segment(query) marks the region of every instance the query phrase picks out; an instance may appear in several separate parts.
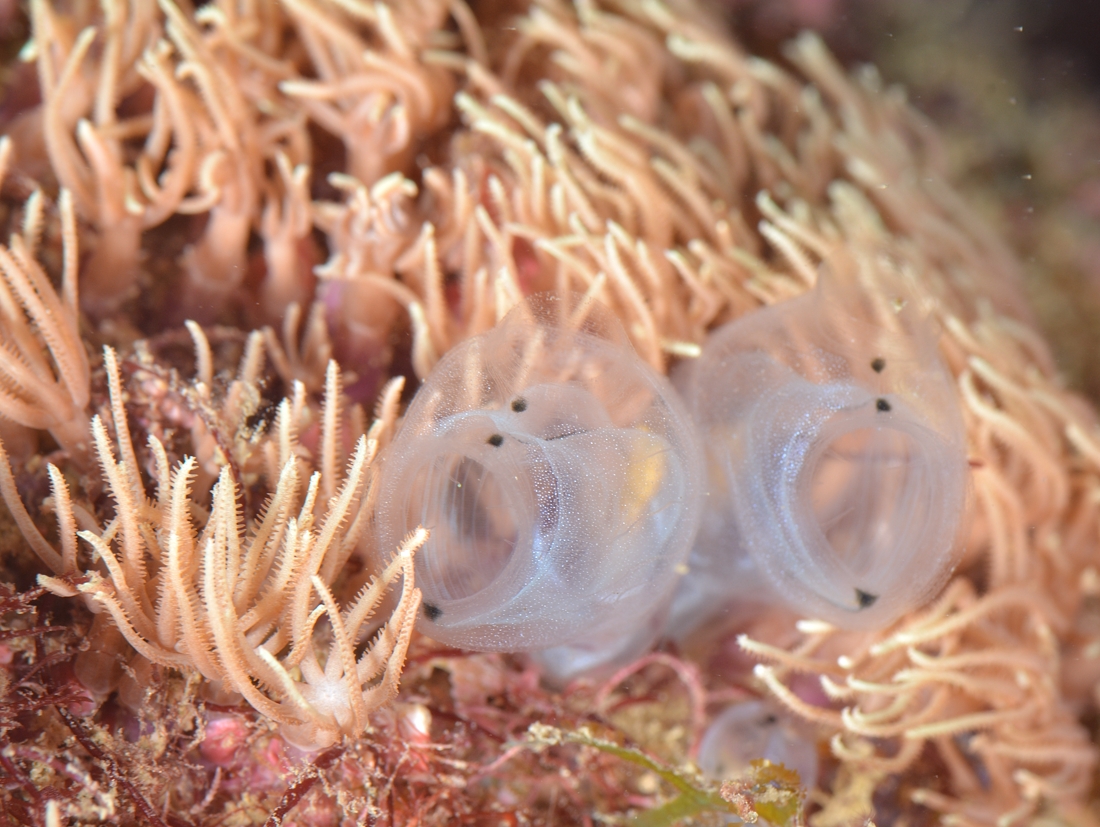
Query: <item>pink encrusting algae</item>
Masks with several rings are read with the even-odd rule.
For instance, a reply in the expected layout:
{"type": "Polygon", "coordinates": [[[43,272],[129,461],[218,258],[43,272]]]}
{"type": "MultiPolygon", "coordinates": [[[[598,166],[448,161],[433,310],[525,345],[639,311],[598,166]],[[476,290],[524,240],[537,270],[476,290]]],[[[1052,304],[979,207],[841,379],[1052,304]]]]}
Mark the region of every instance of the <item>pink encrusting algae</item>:
{"type": "Polygon", "coordinates": [[[0,147],[1,215],[10,237],[0,253],[0,550],[0,817],[13,824],[588,824],[633,816],[638,824],[725,823],[732,819],[815,824],[1091,824],[1100,661],[1100,431],[1091,407],[1064,388],[1024,300],[1018,261],[946,183],[936,132],[868,67],[847,75],[815,35],[798,36],[777,63],[748,55],[718,16],[689,0],[472,1],[218,0],[197,6],[172,0],[30,1],[22,67],[10,70],[0,147]],[[371,525],[381,465],[411,394],[452,347],[488,331],[533,293],[598,302],[616,314],[638,358],[663,374],[698,356],[712,329],[813,289],[823,271],[851,280],[888,305],[900,279],[933,328],[965,429],[968,496],[956,565],[940,592],[882,627],[848,630],[776,604],[731,612],[633,662],[554,686],[526,654],[451,650],[415,630],[422,600],[415,561],[430,538],[419,528],[383,550],[371,525]],[[708,723],[748,699],[769,711],[756,722],[817,779],[762,761],[719,778],[693,766],[708,723]]]}

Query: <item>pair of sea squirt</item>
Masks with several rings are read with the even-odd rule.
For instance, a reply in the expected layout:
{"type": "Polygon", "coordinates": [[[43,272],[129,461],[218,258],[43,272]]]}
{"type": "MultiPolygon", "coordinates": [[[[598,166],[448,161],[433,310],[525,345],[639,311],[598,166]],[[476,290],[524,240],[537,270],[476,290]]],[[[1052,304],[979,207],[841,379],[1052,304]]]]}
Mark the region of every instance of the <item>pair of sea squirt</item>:
{"type": "Polygon", "coordinates": [[[384,455],[375,518],[378,548],[391,548],[419,524],[432,532],[417,559],[417,583],[424,595],[421,630],[443,643],[481,651],[534,652],[548,674],[558,680],[637,656],[664,633],[681,635],[764,593],[800,612],[844,627],[882,627],[927,599],[949,574],[966,497],[967,467],[962,415],[925,314],[900,290],[870,290],[826,276],[810,292],[720,327],[708,338],[700,356],[674,371],[675,386],[636,355],[615,316],[589,297],[534,296],[513,310],[497,327],[454,348],[433,368],[408,409],[402,428],[384,455]]]}

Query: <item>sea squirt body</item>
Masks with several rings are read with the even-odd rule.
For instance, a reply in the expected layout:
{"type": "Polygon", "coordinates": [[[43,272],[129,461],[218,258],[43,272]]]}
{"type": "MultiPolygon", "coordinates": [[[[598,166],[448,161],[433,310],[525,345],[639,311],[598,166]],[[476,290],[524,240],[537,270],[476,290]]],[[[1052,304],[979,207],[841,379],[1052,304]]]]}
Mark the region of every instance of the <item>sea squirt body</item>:
{"type": "Polygon", "coordinates": [[[907,295],[901,275],[876,273],[876,281],[841,281],[825,269],[814,290],[744,317],[713,332],[700,357],[677,378],[699,427],[709,465],[707,511],[676,610],[681,630],[744,599],[759,599],[763,583],[794,611],[847,628],[879,628],[917,607],[942,584],[950,572],[965,505],[968,479],[964,427],[952,377],[940,359],[930,320],[907,295]]]}
{"type": "Polygon", "coordinates": [[[455,347],[436,364],[411,403],[398,434],[382,455],[375,520],[378,549],[394,549],[403,535],[422,523],[432,534],[416,559],[417,584],[424,594],[420,630],[442,643],[479,651],[539,652],[548,670],[562,679],[583,670],[636,655],[658,635],[677,573],[691,546],[700,509],[701,462],[691,421],[668,381],[637,357],[615,317],[595,302],[536,295],[516,308],[498,326],[455,347]]]}
{"type": "Polygon", "coordinates": [[[750,700],[729,707],[719,714],[706,730],[701,740],[696,763],[704,774],[716,781],[725,781],[745,773],[753,761],[762,759],[785,767],[798,773],[800,784],[806,789],[812,789],[816,784],[818,769],[818,758],[815,738],[807,726],[790,719],[787,715],[762,701],[750,700]]]}

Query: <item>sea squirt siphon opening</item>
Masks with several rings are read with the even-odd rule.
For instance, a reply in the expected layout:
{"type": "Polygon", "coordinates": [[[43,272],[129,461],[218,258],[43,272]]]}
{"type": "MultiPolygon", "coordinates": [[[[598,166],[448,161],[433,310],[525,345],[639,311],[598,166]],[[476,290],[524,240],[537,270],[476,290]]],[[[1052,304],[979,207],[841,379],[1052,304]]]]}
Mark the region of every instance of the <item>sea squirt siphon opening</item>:
{"type": "Polygon", "coordinates": [[[506,568],[514,553],[521,536],[514,506],[500,476],[475,459],[459,454],[444,454],[436,457],[420,469],[410,487],[407,521],[409,525],[422,524],[430,528],[431,536],[417,557],[418,578],[430,591],[437,602],[461,600],[478,594],[495,581],[506,568]]]}
{"type": "Polygon", "coordinates": [[[922,470],[926,456],[918,443],[907,432],[887,427],[871,427],[845,432],[830,440],[820,453],[809,461],[809,498],[816,524],[834,552],[836,561],[856,577],[872,574],[877,567],[888,563],[888,557],[917,522],[927,518],[930,476],[922,470]]]}

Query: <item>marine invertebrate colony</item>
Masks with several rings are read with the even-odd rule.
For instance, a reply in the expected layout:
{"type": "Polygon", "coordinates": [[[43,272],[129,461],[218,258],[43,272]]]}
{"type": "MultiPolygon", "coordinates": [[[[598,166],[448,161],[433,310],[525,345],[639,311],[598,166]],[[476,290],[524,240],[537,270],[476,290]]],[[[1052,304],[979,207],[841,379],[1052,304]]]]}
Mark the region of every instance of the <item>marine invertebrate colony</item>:
{"type": "MultiPolygon", "coordinates": [[[[42,192],[35,192],[27,202],[22,233],[13,235],[9,247],[0,247],[3,299],[0,340],[3,352],[0,410],[5,418],[24,426],[49,430],[54,439],[77,459],[85,458],[90,443],[84,409],[90,398],[89,362],[78,331],[77,284],[78,261],[75,218],[71,199],[66,191],[62,193],[59,205],[64,241],[64,262],[60,295],[54,291],[44,270],[34,258],[44,221],[42,192]]],[[[0,138],[1,171],[11,153],[11,140],[0,138]]]]}
{"type": "MultiPolygon", "coordinates": [[[[191,489],[197,468],[192,456],[170,469],[164,444],[150,434],[149,447],[157,468],[155,501],[147,504],[124,411],[117,358],[108,347],[105,356],[119,460],[102,419],[95,415],[90,426],[106,484],[117,514],[109,526],[78,531],[68,484],[52,464],[50,474],[62,548],[58,554],[35,529],[19,498],[6,486],[2,494],[44,562],[62,577],[39,575],[39,583],[61,596],[87,595],[95,609],[102,609],[143,661],[130,663],[140,673],[144,664],[197,669],[207,680],[241,696],[263,714],[287,727],[287,737],[307,745],[325,744],[341,733],[357,735],[368,727],[367,713],[393,698],[420,601],[411,555],[427,536],[423,530],[411,533],[399,546],[392,563],[341,612],[329,589],[366,523],[365,479],[383,423],[377,423],[370,440],[360,437],[338,490],[329,481],[325,509],[316,508],[323,476],[316,472],[304,487],[289,399],[283,402],[277,418],[279,478],[254,525],[241,532],[237,485],[226,465],[211,492],[212,503],[203,526],[194,525],[191,489]],[[403,580],[402,597],[375,644],[357,657],[352,643],[371,619],[385,591],[400,576],[403,580]],[[76,537],[88,542],[106,570],[78,576],[76,537]],[[313,628],[324,614],[333,628],[333,641],[326,657],[318,659],[313,628]]],[[[114,688],[113,665],[97,656],[76,662],[85,687],[104,694],[114,688]]],[[[334,363],[328,371],[326,428],[334,428],[339,385],[334,363]]],[[[331,456],[326,471],[335,472],[331,456]]],[[[0,446],[0,463],[8,464],[0,446]]]]}
{"type": "MultiPolygon", "coordinates": [[[[810,724],[822,766],[809,798],[815,825],[934,811],[961,825],[1080,815],[1097,754],[1084,720],[1095,711],[1099,450],[1094,413],[1064,390],[1018,294],[1015,261],[944,183],[935,134],[873,71],[847,76],[812,35],[792,42],[781,65],[748,56],[720,21],[691,2],[361,3],[351,0],[220,0],[202,5],[75,1],[65,6],[33,2],[24,59],[33,62],[40,100],[4,109],[4,217],[14,235],[0,264],[0,342],[15,358],[0,376],[0,488],[23,538],[5,548],[6,578],[72,596],[51,610],[90,639],[74,670],[95,693],[85,724],[143,768],[177,760],[174,790],[156,787],[165,772],[134,773],[133,787],[184,818],[223,818],[243,799],[224,766],[246,767],[259,803],[233,811],[242,821],[332,803],[379,821],[559,820],[661,808],[675,789],[699,809],[723,798],[581,726],[596,726],[674,762],[687,760],[709,717],[735,700],[762,695],[810,724]],[[860,405],[884,397],[902,432],[933,431],[958,471],[958,425],[920,408],[940,392],[908,396],[897,363],[961,401],[971,496],[954,573],[927,607],[884,595],[906,579],[877,552],[858,575],[830,581],[811,618],[776,605],[683,638],[680,658],[662,651],[625,666],[604,685],[547,689],[525,659],[456,652],[410,631],[430,563],[417,568],[408,512],[397,529],[366,530],[382,494],[373,457],[390,438],[402,406],[401,378],[426,380],[510,327],[493,328],[530,294],[589,297],[617,315],[636,354],[657,373],[703,352],[708,335],[730,322],[764,340],[764,323],[785,317],[803,331],[822,270],[860,285],[851,318],[875,318],[900,279],[940,340],[903,337],[902,352],[847,351],[873,390],[855,390],[860,405]],[[283,755],[289,743],[317,745],[367,731],[316,757],[324,782],[307,797],[283,755]],[[855,630],[828,623],[826,604],[861,603],[855,588],[877,598],[859,614],[889,625],[855,630]],[[143,715],[165,725],[163,750],[125,728],[143,715]],[[372,574],[395,583],[402,569],[402,597],[384,610],[372,574]],[[410,654],[396,706],[370,710],[391,695],[407,648],[410,654]],[[214,733],[246,728],[238,751],[220,747],[214,733]],[[520,733],[550,718],[572,737],[520,733]],[[659,734],[630,717],[647,703],[659,734]],[[374,428],[363,411],[381,394],[374,428]]],[[[27,784],[1,794],[39,813],[91,818],[81,781],[36,753],[59,743],[46,715],[25,729],[0,732],[27,784]]],[[[618,423],[634,482],[678,480],[654,467],[650,447],[675,436],[618,423]]],[[[520,428],[509,388],[484,418],[504,437],[520,428]]],[[[572,413],[600,417],[598,386],[574,383],[572,413]]],[[[932,485],[917,475],[898,483],[911,505],[922,501],[932,485]]],[[[12,675],[33,674],[40,650],[12,652],[12,675]]],[[[925,541],[943,556],[948,514],[925,541]]],[[[826,501],[821,519],[856,530],[826,501]]],[[[644,505],[658,501],[636,489],[624,501],[644,505]]],[[[753,783],[730,783],[743,804],[753,783]]]]}

